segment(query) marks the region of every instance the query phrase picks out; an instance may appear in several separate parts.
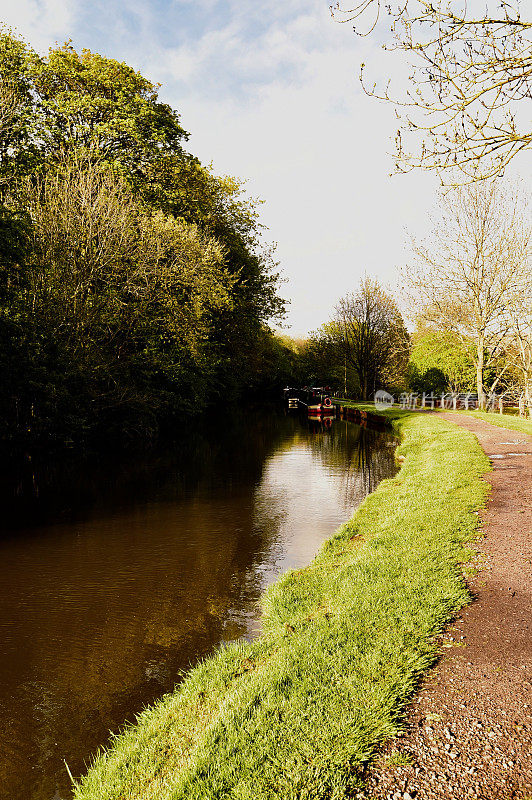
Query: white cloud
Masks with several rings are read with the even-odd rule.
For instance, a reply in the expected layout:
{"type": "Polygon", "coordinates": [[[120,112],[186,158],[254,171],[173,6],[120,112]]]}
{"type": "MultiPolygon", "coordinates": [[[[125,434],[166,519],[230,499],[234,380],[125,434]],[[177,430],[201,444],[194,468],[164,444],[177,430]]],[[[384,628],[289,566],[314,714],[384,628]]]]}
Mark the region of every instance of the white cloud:
{"type": "Polygon", "coordinates": [[[205,162],[212,159],[218,171],[247,176],[250,192],[267,200],[261,214],[278,246],[281,265],[289,282],[282,288],[292,302],[289,318],[294,333],[303,333],[325,322],[339,296],[354,288],[359,277],[367,271],[386,281],[394,281],[397,267],[403,260],[404,227],[422,228],[428,196],[432,195],[434,180],[429,176],[388,177],[393,168],[391,139],[396,125],[392,108],[365,97],[356,81],[361,60],[371,61],[384,70],[382,51],[368,40],[357,40],[347,29],[333,24],[320,3],[294,3],[301,11],[288,21],[273,22],[250,44],[242,18],[232,18],[225,28],[204,35],[197,43],[159,53],[153,68],[165,82],[164,94],[182,111],[183,124],[192,132],[190,146],[205,162]],[[228,61],[230,68],[214,82],[219,94],[213,97],[208,86],[213,65],[220,59],[228,61]],[[194,53],[194,67],[188,59],[186,82],[174,68],[181,65],[184,52],[194,53]]]}
{"type": "Polygon", "coordinates": [[[12,28],[37,50],[42,51],[53,45],[57,42],[61,43],[69,37],[75,25],[77,6],[76,0],[15,0],[0,0],[0,20],[8,27],[12,28]]]}

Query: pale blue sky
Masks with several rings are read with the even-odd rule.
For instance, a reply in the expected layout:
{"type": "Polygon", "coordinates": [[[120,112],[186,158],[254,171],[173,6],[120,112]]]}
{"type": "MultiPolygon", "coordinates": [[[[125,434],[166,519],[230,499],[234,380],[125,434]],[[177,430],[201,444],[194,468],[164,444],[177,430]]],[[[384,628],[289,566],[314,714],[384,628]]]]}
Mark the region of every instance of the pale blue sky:
{"type": "Polygon", "coordinates": [[[288,319],[292,334],[301,336],[326,321],[339,297],[352,289],[365,271],[392,285],[397,281],[397,269],[407,258],[405,229],[419,235],[426,231],[427,213],[435,197],[436,180],[425,174],[388,177],[393,170],[392,141],[396,126],[393,108],[364,96],[357,81],[361,61],[367,62],[376,77],[400,70],[400,64],[383,52],[375,38],[358,39],[348,26],[333,23],[325,0],[127,0],[0,0],[0,18],[18,30],[37,50],[44,51],[51,45],[71,37],[77,48],[86,47],[131,64],[149,78],[162,83],[160,96],[180,112],[182,124],[191,134],[189,148],[205,163],[212,162],[216,171],[247,178],[250,194],[263,198],[262,220],[269,228],[268,239],[278,243],[278,257],[285,280],[281,291],[291,302],[288,319]]]}

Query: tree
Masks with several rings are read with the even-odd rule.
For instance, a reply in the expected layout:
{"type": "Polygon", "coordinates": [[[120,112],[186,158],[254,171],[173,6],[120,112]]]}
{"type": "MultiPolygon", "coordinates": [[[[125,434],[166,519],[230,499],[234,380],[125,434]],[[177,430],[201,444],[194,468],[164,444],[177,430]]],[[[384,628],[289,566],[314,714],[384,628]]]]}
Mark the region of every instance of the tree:
{"type": "Polygon", "coordinates": [[[531,231],[518,194],[499,189],[493,181],[459,187],[443,196],[441,216],[431,237],[423,243],[413,245],[417,260],[404,274],[413,306],[426,323],[458,337],[471,357],[476,374],[476,386],[480,406],[484,408],[486,388],[493,392],[510,365],[504,358],[504,349],[510,327],[509,307],[518,296],[529,297],[531,292],[530,257],[531,231]],[[484,386],[488,369],[496,369],[490,386],[484,386]]]}
{"type": "Polygon", "coordinates": [[[97,163],[104,162],[126,178],[135,193],[141,196],[150,207],[199,226],[206,236],[215,238],[223,249],[225,266],[233,278],[231,307],[220,310],[212,336],[218,339],[217,355],[218,375],[210,384],[216,394],[236,394],[253,378],[248,370],[255,348],[261,345],[263,327],[271,320],[283,316],[284,304],[277,292],[279,278],[272,248],[262,246],[258,211],[259,201],[246,197],[242,181],[229,176],[216,177],[182,148],[188,136],[180,126],[178,113],[158,100],[157,87],[125,64],[85,50],[79,55],[68,42],[63,47],[51,49],[46,59],[32,54],[28,55],[29,71],[40,111],[37,135],[43,155],[53,159],[75,149],[97,163]]]}
{"type": "Polygon", "coordinates": [[[78,54],[69,42],[41,56],[6,31],[0,35],[0,339],[5,351],[0,354],[0,402],[10,424],[16,416],[21,430],[76,434],[97,427],[152,432],[173,416],[198,412],[222,394],[238,396],[250,382],[259,386],[261,365],[271,374],[287,370],[291,355],[273,339],[268,323],[283,314],[284,304],[277,292],[279,278],[272,248],[263,245],[257,200],[247,197],[242,181],[226,176],[218,177],[182,148],[187,138],[176,111],[158,100],[158,87],[125,64],[86,50],[78,54]],[[260,348],[263,360],[254,358],[260,348]]]}
{"type": "Polygon", "coordinates": [[[439,330],[426,325],[420,320],[417,329],[412,336],[412,349],[409,364],[411,386],[414,391],[439,392],[451,391],[455,392],[474,389],[476,378],[473,362],[474,341],[467,342],[451,331],[439,330]]]}
{"type": "Polygon", "coordinates": [[[137,416],[154,427],[167,410],[181,411],[204,407],[217,369],[219,357],[214,335],[216,315],[231,308],[234,279],[225,268],[222,248],[214,238],[206,236],[196,225],[147,209],[136,200],[128,183],[106,167],[77,159],[65,161],[59,169],[52,169],[35,179],[21,179],[16,195],[23,200],[31,221],[24,261],[12,270],[11,292],[4,306],[4,319],[13,325],[26,355],[26,380],[10,382],[18,413],[26,428],[45,430],[67,408],[84,426],[92,427],[137,416]]]}
{"type": "Polygon", "coordinates": [[[342,9],[338,3],[331,9],[342,22],[354,22],[357,33],[367,35],[378,28],[379,16],[384,13],[390,19],[393,41],[387,48],[403,51],[407,55],[410,87],[403,96],[393,94],[389,84],[381,91],[375,85],[365,88],[369,94],[394,102],[402,110],[403,124],[397,135],[397,170],[402,171],[419,166],[440,171],[459,167],[470,180],[498,176],[515,156],[532,145],[532,134],[529,117],[521,106],[532,98],[532,19],[522,17],[519,0],[488,0],[485,9],[477,14],[474,5],[446,0],[409,0],[386,6],[379,0],[362,0],[352,9],[342,9]]]}
{"type": "Polygon", "coordinates": [[[391,387],[400,384],[408,358],[409,338],[395,300],[374,280],[364,276],[360,283],[358,291],[342,297],[337,305],[334,320],[337,327],[345,358],[355,371],[358,377],[362,399],[366,399],[377,389],[384,385],[391,387]]]}
{"type": "Polygon", "coordinates": [[[2,149],[6,149],[6,144],[9,140],[15,121],[18,103],[16,91],[6,80],[0,80],[0,141],[2,144],[2,149]]]}
{"type": "Polygon", "coordinates": [[[344,396],[359,394],[360,389],[357,375],[353,369],[352,365],[347,363],[340,330],[336,322],[332,320],[322,325],[318,330],[311,333],[302,350],[301,356],[302,362],[302,383],[309,385],[321,385],[330,386],[333,391],[340,392],[344,396]]]}
{"type": "Polygon", "coordinates": [[[44,155],[52,158],[76,149],[95,160],[120,165],[130,177],[141,177],[150,161],[162,153],[180,151],[182,142],[188,136],[180,125],[178,113],[159,100],[156,86],[126,64],[83,49],[80,55],[68,41],[63,46],[51,49],[45,59],[30,50],[28,54],[28,70],[39,112],[35,122],[35,131],[44,155]]]}
{"type": "Polygon", "coordinates": [[[35,123],[32,94],[32,85],[28,70],[28,49],[24,43],[11,34],[0,29],[0,103],[1,110],[0,123],[0,192],[13,177],[30,172],[35,164],[35,144],[33,134],[35,123]]]}
{"type": "Polygon", "coordinates": [[[301,342],[293,339],[287,335],[273,332],[268,327],[263,327],[261,335],[256,342],[247,365],[247,374],[248,378],[245,390],[245,396],[257,399],[279,400],[282,395],[282,390],[287,386],[300,386],[306,381],[302,371],[301,342]]]}
{"type": "Polygon", "coordinates": [[[528,405],[532,405],[532,298],[530,294],[515,296],[513,300],[509,305],[509,313],[510,327],[508,340],[506,346],[506,356],[520,377],[520,388],[528,405]]]}

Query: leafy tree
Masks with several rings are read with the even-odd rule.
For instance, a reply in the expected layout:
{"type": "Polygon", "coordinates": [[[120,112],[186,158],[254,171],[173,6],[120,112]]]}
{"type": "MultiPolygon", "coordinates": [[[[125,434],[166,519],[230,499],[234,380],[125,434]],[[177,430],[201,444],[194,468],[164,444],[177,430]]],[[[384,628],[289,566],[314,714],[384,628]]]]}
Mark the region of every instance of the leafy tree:
{"type": "Polygon", "coordinates": [[[9,33],[0,29],[0,193],[10,179],[20,174],[29,172],[36,164],[35,152],[36,148],[33,135],[35,118],[32,93],[33,89],[28,70],[28,49],[24,43],[9,33]]]}
{"type": "Polygon", "coordinates": [[[344,356],[356,373],[358,377],[362,399],[367,399],[381,386],[395,388],[403,382],[408,358],[409,338],[402,317],[392,296],[383,289],[376,280],[364,277],[361,281],[357,292],[346,295],[338,303],[334,320],[339,336],[344,356]]]}
{"type": "Polygon", "coordinates": [[[43,158],[56,158],[74,150],[80,151],[94,161],[103,161],[120,167],[132,178],[142,178],[147,165],[162,153],[180,152],[182,141],[188,136],[180,125],[178,113],[159,100],[156,86],[124,63],[104,57],[85,49],[79,55],[68,41],[62,47],[51,48],[47,57],[42,57],[33,52],[28,52],[28,73],[32,83],[37,111],[33,135],[37,137],[43,158]]]}
{"type": "Polygon", "coordinates": [[[474,352],[474,341],[468,343],[451,332],[439,330],[428,327],[421,322],[417,330],[412,337],[412,348],[409,365],[411,387],[416,391],[439,392],[452,391],[469,391],[475,388],[474,352]]]}
{"type": "Polygon", "coordinates": [[[247,367],[249,377],[246,395],[253,398],[276,400],[280,399],[282,389],[288,386],[300,386],[304,381],[300,344],[286,335],[275,333],[264,327],[255,347],[247,367]]]}
{"type": "Polygon", "coordinates": [[[107,418],[118,410],[149,407],[153,417],[170,401],[177,411],[203,404],[216,368],[216,353],[211,340],[215,312],[230,307],[233,280],[223,265],[223,253],[217,241],[204,235],[197,227],[159,212],[146,212],[135,200],[129,185],[109,172],[88,163],[70,162],[36,180],[26,179],[19,190],[33,222],[18,294],[12,299],[9,309],[11,321],[24,332],[24,340],[33,365],[55,377],[50,384],[47,379],[38,391],[32,387],[25,405],[21,396],[15,398],[31,417],[47,419],[58,413],[56,398],[74,396],[94,422],[103,411],[107,418]]]}
{"type": "Polygon", "coordinates": [[[244,385],[253,380],[253,369],[247,369],[254,359],[255,350],[262,346],[265,327],[271,320],[283,318],[285,304],[277,294],[279,276],[273,248],[264,247],[261,242],[262,229],[258,215],[259,201],[246,197],[243,182],[228,176],[221,178],[215,176],[191,156],[162,156],[151,164],[148,172],[149,184],[144,194],[150,204],[155,204],[166,213],[181,216],[200,225],[204,231],[218,240],[223,245],[227,268],[234,277],[232,313],[220,315],[217,327],[219,339],[225,346],[226,362],[222,364],[217,384],[219,392],[234,394],[238,387],[231,377],[237,375],[244,385]]]}
{"type": "Polygon", "coordinates": [[[421,393],[429,393],[440,394],[449,391],[449,385],[447,375],[439,368],[435,367],[431,367],[421,374],[414,362],[410,362],[408,366],[408,382],[410,387],[414,392],[421,393]]]}
{"type": "Polygon", "coordinates": [[[269,320],[283,313],[283,302],[277,294],[278,276],[272,250],[262,244],[257,201],[246,197],[242,181],[214,175],[182,147],[187,138],[176,112],[158,99],[158,87],[125,64],[85,50],[78,54],[69,42],[41,57],[7,31],[0,35],[0,260],[0,338],[5,350],[0,358],[3,409],[15,428],[31,436],[71,433],[77,439],[96,429],[130,430],[146,436],[177,414],[196,412],[219,395],[240,394],[249,383],[261,384],[260,368],[272,375],[287,355],[268,329],[269,320]]]}
{"type": "Polygon", "coordinates": [[[344,396],[359,396],[360,388],[358,375],[346,358],[340,331],[335,321],[330,321],[311,334],[305,344],[301,354],[303,378],[302,383],[310,385],[326,385],[344,396]]]}
{"type": "Polygon", "coordinates": [[[503,355],[510,326],[509,310],[515,298],[520,296],[529,297],[531,292],[530,259],[531,230],[518,195],[500,189],[491,181],[457,188],[442,199],[442,213],[433,233],[425,242],[415,245],[417,262],[405,272],[405,279],[410,287],[411,300],[418,314],[420,310],[424,321],[435,328],[450,332],[463,343],[464,352],[470,354],[476,374],[476,388],[480,406],[484,408],[486,391],[493,392],[510,366],[503,355]]]}

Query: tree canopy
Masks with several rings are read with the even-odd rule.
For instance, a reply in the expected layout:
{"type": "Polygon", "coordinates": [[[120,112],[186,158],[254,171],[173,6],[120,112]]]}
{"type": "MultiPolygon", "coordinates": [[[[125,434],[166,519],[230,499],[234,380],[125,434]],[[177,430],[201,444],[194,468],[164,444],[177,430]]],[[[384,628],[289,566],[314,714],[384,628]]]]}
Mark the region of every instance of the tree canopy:
{"type": "Polygon", "coordinates": [[[358,290],[341,298],[336,307],[334,320],[345,357],[358,375],[361,398],[366,400],[381,386],[395,386],[400,378],[400,373],[406,368],[409,346],[408,334],[395,300],[376,280],[365,277],[360,281],[358,290]]]}
{"type": "Polygon", "coordinates": [[[429,327],[421,321],[412,337],[412,348],[409,363],[409,380],[411,388],[418,392],[448,392],[473,391],[476,387],[476,377],[474,365],[474,341],[467,342],[451,331],[429,327]]]}
{"type": "Polygon", "coordinates": [[[272,249],[263,243],[257,201],[247,196],[242,180],[216,176],[184,148],[188,137],[175,110],[158,99],[158,87],[126,64],[86,50],[78,53],[69,42],[42,56],[7,31],[0,36],[0,400],[5,427],[0,436],[45,441],[80,439],[105,432],[127,437],[150,436],[177,418],[199,411],[220,396],[235,397],[259,380],[255,372],[269,362],[250,358],[259,347],[284,358],[267,326],[282,315],[284,305],[278,294],[278,273],[272,249]]]}

